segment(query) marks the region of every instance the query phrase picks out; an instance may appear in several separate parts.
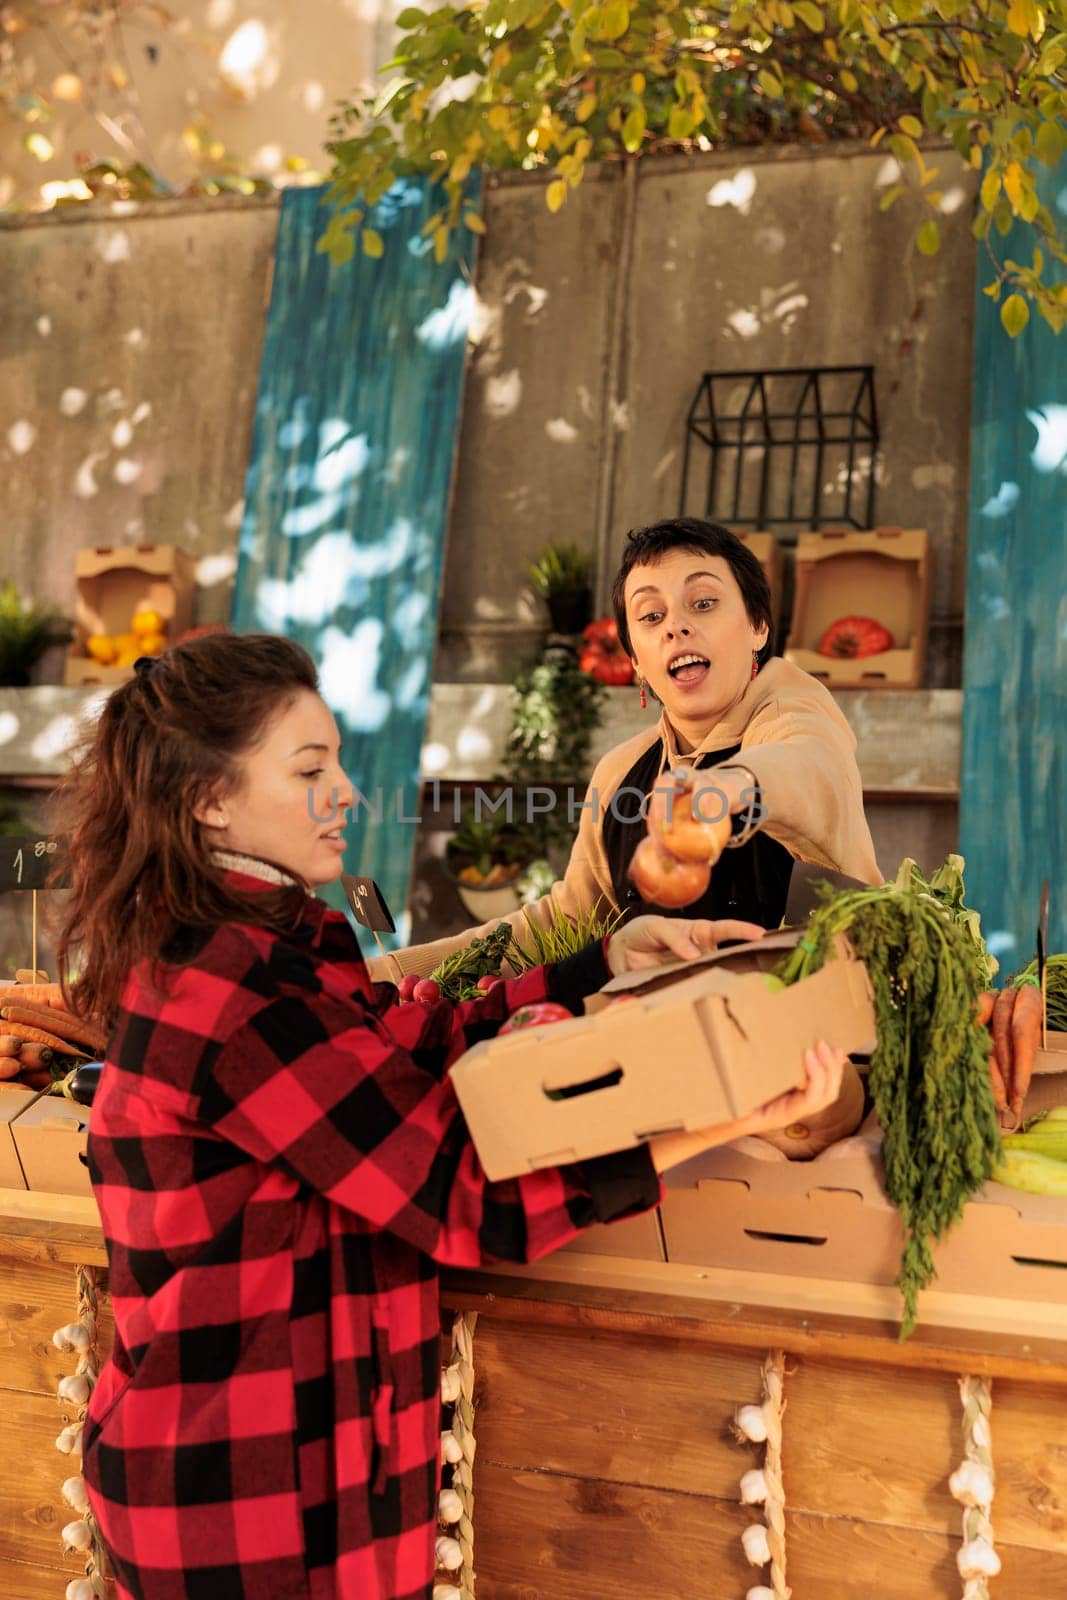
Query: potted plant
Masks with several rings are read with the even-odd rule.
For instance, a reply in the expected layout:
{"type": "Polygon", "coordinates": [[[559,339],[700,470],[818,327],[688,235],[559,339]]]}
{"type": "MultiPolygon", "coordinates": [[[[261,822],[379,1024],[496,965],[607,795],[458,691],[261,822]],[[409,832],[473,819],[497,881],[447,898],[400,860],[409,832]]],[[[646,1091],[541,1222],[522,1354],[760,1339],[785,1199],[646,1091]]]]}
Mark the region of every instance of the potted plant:
{"type": "Polygon", "coordinates": [[[534,585],[546,602],[554,631],[560,634],[571,636],[579,634],[590,620],[592,613],[592,592],[589,560],[574,543],[549,544],[529,569],[534,585]]]}
{"type": "Polygon", "coordinates": [[[13,581],[8,579],[0,583],[0,687],[25,687],[30,685],[33,669],[47,650],[56,645],[68,643],[73,635],[73,624],[54,609],[31,604],[24,605],[13,581]]]}
{"type": "Polygon", "coordinates": [[[464,813],[459,827],[447,844],[445,865],[467,910],[480,922],[506,915],[521,905],[519,882],[528,858],[528,844],[521,827],[508,820],[504,811],[483,813],[475,806],[464,813]]]}

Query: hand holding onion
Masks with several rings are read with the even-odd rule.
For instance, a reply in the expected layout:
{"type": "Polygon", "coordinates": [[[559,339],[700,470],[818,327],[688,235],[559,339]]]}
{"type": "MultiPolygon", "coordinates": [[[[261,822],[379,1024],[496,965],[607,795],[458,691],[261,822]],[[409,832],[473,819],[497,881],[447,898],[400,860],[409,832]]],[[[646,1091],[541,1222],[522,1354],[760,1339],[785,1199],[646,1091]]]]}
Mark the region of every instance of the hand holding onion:
{"type": "Polygon", "coordinates": [[[648,798],[648,837],[639,844],[628,871],[644,901],[672,909],[692,904],[707,892],[711,870],[731,836],[731,815],[744,807],[742,792],[745,780],[742,774],[713,770],[709,775],[687,770],[664,773],[648,798]]]}

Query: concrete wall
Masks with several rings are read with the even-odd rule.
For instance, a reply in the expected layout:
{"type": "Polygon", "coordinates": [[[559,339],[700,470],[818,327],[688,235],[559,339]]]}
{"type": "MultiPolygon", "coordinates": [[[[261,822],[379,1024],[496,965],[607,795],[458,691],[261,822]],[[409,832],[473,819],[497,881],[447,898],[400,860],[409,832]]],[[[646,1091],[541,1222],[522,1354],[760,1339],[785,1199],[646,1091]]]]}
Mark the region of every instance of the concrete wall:
{"type": "Polygon", "coordinates": [[[177,543],[199,559],[199,620],[221,620],[228,616],[276,225],[277,198],[258,201],[175,202],[100,218],[80,209],[31,219],[0,219],[0,274],[5,303],[0,325],[0,463],[5,485],[3,576],[11,576],[25,593],[70,609],[74,596],[73,557],[79,546],[131,542],[177,543]]]}
{"type": "Polygon", "coordinates": [[[936,154],[944,196],[940,255],[919,257],[911,241],[919,210],[905,198],[888,214],[879,210],[879,193],[897,178],[895,162],[864,149],[792,149],[672,159],[601,168],[549,222],[540,180],[506,177],[489,186],[479,288],[485,302],[483,333],[469,370],[436,677],[472,681],[504,677],[542,612],[521,581],[526,559],[550,539],[574,538],[595,557],[602,608],[627,528],[678,511],[686,412],[703,370],[873,364],[881,429],[875,520],[930,529],[935,556],[929,683],[958,684],[965,542],[975,246],[968,227],[974,179],[948,150],[936,154]]]}

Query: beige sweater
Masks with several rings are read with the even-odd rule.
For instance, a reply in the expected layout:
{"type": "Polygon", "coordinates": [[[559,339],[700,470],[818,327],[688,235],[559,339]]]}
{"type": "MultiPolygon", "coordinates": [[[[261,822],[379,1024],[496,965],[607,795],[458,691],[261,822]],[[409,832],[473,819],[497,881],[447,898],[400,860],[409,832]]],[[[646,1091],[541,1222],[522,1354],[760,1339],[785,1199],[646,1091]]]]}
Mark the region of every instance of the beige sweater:
{"type": "MultiPolygon", "coordinates": [[[[855,758],[855,736],[827,688],[797,666],[775,656],[745,690],[737,704],[710,731],[697,749],[681,759],[690,761],[703,752],[741,744],[736,759],[752,770],[760,785],[765,814],[762,830],[781,843],[795,859],[826,867],[868,883],[882,882],[863,808],[861,780],[855,758]]],[[[524,915],[545,928],[551,923],[553,906],[568,916],[602,903],[606,909],[617,909],[599,824],[612,798],[640,755],[659,738],[666,744],[665,766],[677,757],[676,736],[664,713],[657,725],[645,728],[604,755],[592,775],[576,839],[563,878],[541,899],[506,918],[500,918],[457,935],[370,960],[368,965],[375,980],[397,982],[404,973],[427,975],[448,955],[507,920],[521,932],[524,915]]]]}

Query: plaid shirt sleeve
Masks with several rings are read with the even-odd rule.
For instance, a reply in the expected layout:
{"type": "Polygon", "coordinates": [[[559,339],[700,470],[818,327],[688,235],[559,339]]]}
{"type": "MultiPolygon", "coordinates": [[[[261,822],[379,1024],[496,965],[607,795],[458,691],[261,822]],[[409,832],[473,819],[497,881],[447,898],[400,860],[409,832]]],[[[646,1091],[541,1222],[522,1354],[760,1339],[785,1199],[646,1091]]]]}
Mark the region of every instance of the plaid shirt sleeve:
{"type": "Polygon", "coordinates": [[[376,1229],[391,1232],[444,1265],[475,1266],[487,1259],[532,1260],[558,1247],[596,1220],[606,1220],[657,1204],[661,1190],[646,1150],[579,1166],[548,1169],[503,1182],[490,1183],[481,1167],[446,1073],[449,1065],[471,1044],[496,1032],[506,1014],[521,1004],[603,982],[603,954],[595,949],[555,969],[536,969],[469,1004],[389,1007],[380,1016],[364,1010],[342,994],[285,986],[232,1035],[217,1058],[202,1094],[201,1113],[221,1135],[263,1162],[276,1165],[376,1229]]]}

